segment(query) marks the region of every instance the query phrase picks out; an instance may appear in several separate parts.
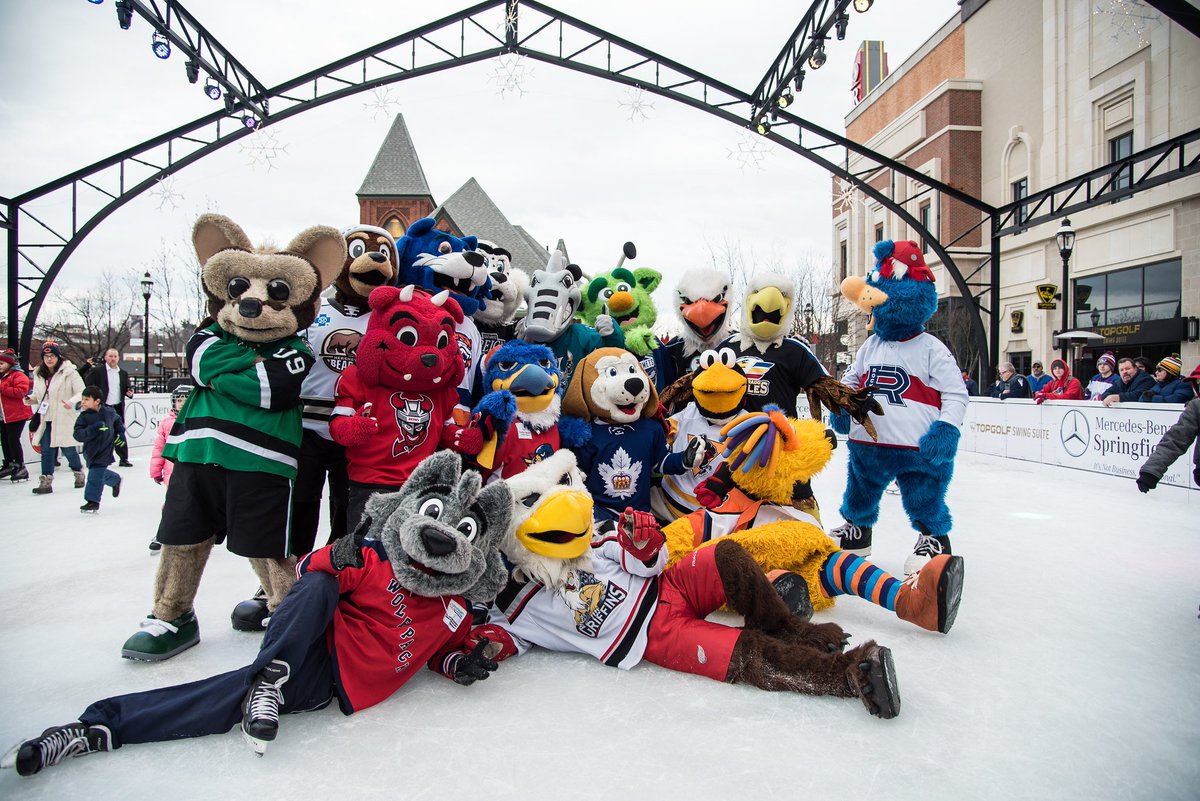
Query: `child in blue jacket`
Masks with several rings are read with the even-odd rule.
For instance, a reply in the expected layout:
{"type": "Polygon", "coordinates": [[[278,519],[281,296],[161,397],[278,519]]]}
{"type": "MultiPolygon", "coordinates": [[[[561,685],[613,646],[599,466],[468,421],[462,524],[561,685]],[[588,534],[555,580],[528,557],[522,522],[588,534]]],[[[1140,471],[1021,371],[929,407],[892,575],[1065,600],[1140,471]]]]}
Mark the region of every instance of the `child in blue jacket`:
{"type": "Polygon", "coordinates": [[[108,486],[112,488],[113,497],[119,496],[122,479],[120,475],[107,467],[114,462],[114,447],[119,438],[123,439],[125,432],[124,424],[113,408],[103,404],[103,392],[99,387],[92,385],[84,389],[80,403],[83,410],[76,420],[73,433],[75,439],[82,443],[82,456],[88,470],[84,491],[85,502],[80,508],[81,513],[94,514],[99,510],[103,487],[108,486]]]}

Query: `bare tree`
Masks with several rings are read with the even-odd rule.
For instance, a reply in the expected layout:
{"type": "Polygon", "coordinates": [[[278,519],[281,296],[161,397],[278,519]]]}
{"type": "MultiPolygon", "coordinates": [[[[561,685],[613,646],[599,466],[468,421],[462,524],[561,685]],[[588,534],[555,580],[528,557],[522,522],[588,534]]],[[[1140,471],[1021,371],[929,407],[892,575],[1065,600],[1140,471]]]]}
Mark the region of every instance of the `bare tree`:
{"type": "Polygon", "coordinates": [[[206,305],[200,282],[200,268],[189,243],[170,243],[163,239],[159,249],[145,267],[155,282],[151,306],[150,334],[156,344],[161,344],[164,351],[173,354],[183,354],[186,343],[197,326],[207,315],[206,305]]]}
{"type": "Polygon", "coordinates": [[[136,313],[140,292],[137,286],[137,275],[131,271],[118,274],[106,270],[91,289],[55,291],[49,306],[55,310],[52,316],[38,324],[38,334],[41,339],[56,341],[65,356],[80,366],[89,358],[95,358],[109,348],[126,349],[130,336],[130,316],[136,313]]]}

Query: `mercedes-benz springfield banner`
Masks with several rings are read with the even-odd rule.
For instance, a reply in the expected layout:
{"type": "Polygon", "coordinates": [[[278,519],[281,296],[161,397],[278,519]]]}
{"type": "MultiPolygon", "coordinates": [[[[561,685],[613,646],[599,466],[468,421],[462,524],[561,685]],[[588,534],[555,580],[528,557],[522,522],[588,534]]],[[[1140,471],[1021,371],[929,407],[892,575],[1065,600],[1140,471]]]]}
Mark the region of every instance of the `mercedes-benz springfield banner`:
{"type": "MultiPolygon", "coordinates": [[[[1039,405],[1023,400],[1002,401],[973,398],[966,415],[960,447],[965,450],[1134,478],[1162,436],[1178,419],[1184,408],[1182,404],[1155,404],[1127,403],[1106,408],[1098,402],[1074,402],[1054,401],[1039,405]]],[[[1184,487],[1195,487],[1192,477],[1193,453],[1191,448],[1171,466],[1160,483],[1184,487]]]]}
{"type": "Polygon", "coordinates": [[[130,447],[153,445],[157,428],[161,420],[169,414],[171,403],[171,394],[159,394],[138,394],[125,403],[125,415],[126,437],[130,447]]]}

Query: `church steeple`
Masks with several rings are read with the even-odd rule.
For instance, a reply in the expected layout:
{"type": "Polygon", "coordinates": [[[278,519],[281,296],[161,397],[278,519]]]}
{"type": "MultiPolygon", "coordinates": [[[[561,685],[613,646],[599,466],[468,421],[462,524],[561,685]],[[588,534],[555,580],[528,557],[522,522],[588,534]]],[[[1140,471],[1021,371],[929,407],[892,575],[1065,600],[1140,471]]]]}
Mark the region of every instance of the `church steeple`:
{"type": "Polygon", "coordinates": [[[398,239],[412,222],[432,214],[435,204],[416,151],[402,114],[397,114],[390,129],[357,193],[360,206],[360,223],[381,226],[398,239]]]}

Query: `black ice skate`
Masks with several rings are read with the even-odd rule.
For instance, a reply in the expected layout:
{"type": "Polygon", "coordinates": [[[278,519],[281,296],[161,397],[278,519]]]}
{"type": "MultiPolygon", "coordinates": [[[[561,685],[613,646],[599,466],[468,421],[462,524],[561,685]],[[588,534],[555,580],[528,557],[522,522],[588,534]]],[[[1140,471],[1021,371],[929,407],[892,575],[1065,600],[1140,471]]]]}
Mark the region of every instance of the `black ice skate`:
{"type": "Polygon", "coordinates": [[[258,673],[247,692],[242,705],[243,716],[241,729],[245,737],[257,755],[261,757],[265,752],[267,745],[276,738],[279,722],[279,709],[283,702],[281,688],[289,678],[290,666],[282,660],[273,660],[258,673]]]}
{"type": "Polygon", "coordinates": [[[0,768],[15,768],[20,776],[31,776],[50,766],[56,765],[66,758],[112,750],[112,733],[106,726],[88,726],[80,722],[65,725],[46,729],[40,737],[26,741],[14,747],[0,761],[0,768]]]}

